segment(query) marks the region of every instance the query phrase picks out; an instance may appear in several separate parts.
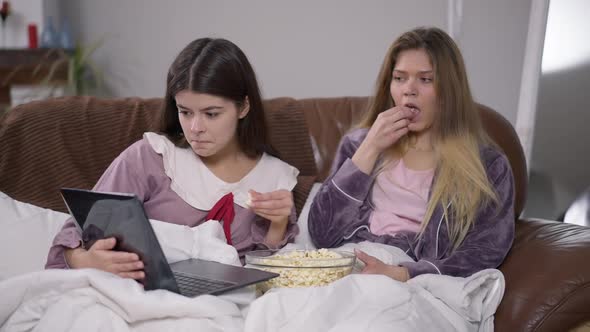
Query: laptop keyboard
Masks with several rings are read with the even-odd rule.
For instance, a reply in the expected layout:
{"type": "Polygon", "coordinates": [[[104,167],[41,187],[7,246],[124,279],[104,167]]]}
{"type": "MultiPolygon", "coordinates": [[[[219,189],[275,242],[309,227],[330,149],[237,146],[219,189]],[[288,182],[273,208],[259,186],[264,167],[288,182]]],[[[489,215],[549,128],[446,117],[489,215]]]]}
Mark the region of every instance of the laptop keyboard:
{"type": "Polygon", "coordinates": [[[177,284],[181,294],[188,297],[192,297],[204,294],[208,294],[221,289],[234,285],[235,283],[218,280],[214,280],[205,278],[190,274],[182,273],[184,272],[173,271],[177,284]]]}

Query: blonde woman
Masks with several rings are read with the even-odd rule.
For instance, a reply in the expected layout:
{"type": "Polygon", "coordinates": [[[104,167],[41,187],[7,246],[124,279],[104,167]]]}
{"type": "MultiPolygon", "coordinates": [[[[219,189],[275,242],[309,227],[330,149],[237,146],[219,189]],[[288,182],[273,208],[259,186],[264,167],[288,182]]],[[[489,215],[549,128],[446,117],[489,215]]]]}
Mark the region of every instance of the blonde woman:
{"type": "Polygon", "coordinates": [[[359,128],[343,137],[336,155],[330,177],[325,181],[312,205],[309,217],[309,233],[317,247],[335,247],[347,242],[373,241],[399,247],[415,260],[395,266],[388,265],[362,252],[357,252],[357,257],[366,263],[364,273],[384,274],[401,281],[426,273],[460,276],[468,276],[482,269],[499,267],[514,240],[514,183],[511,169],[506,157],[493,143],[482,128],[480,117],[470,91],[463,59],[456,44],[445,32],[436,28],[418,28],[401,35],[389,48],[377,80],[375,95],[359,128]]]}

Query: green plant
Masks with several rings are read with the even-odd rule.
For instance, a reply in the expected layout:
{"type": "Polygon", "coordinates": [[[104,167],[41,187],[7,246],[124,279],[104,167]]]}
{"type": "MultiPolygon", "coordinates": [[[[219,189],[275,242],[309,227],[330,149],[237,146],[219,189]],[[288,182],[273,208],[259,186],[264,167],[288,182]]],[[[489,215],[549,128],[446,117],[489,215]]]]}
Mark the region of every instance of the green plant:
{"type": "Polygon", "coordinates": [[[96,89],[101,89],[103,82],[103,77],[102,73],[97,67],[91,59],[92,54],[103,44],[103,40],[98,41],[86,47],[77,45],[75,49],[71,50],[56,49],[60,54],[59,59],[52,63],[48,75],[44,80],[47,85],[52,81],[56,71],[67,62],[68,74],[66,88],[67,94],[76,95],[84,95],[88,94],[96,89]]]}

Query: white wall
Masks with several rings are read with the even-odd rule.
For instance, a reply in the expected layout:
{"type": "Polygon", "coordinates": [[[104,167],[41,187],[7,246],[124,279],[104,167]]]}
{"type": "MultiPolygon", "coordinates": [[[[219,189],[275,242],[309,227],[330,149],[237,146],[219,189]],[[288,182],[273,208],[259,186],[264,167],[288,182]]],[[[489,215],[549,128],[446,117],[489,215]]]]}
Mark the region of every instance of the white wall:
{"type": "MultiPolygon", "coordinates": [[[[183,46],[195,38],[210,36],[229,38],[244,50],[256,70],[265,97],[291,96],[296,97],[321,97],[371,94],[378,69],[387,48],[397,35],[416,26],[431,25],[447,29],[447,1],[437,0],[402,1],[380,0],[364,1],[342,0],[329,0],[269,1],[265,0],[231,1],[180,0],[167,2],[152,0],[85,0],[73,1],[63,0],[66,14],[71,17],[82,41],[88,45],[104,38],[104,45],[96,52],[95,61],[106,73],[111,95],[151,97],[164,95],[166,69],[183,46]]],[[[464,2],[464,20],[459,41],[465,55],[474,93],[478,100],[500,111],[514,124],[516,116],[521,70],[525,44],[530,0],[501,0],[495,1],[472,0],[464,2]]]]}
{"type": "Polygon", "coordinates": [[[116,95],[160,96],[164,92],[165,74],[175,55],[192,39],[209,36],[228,38],[242,48],[254,66],[266,97],[288,96],[299,97],[357,95],[369,95],[386,49],[398,33],[415,26],[429,24],[445,26],[445,1],[419,1],[411,4],[384,0],[370,2],[329,0],[277,1],[254,0],[250,1],[174,1],[164,9],[161,1],[132,0],[123,2],[115,0],[92,1],[86,0],[72,5],[77,5],[81,22],[79,26],[84,41],[91,42],[106,36],[106,41],[97,58],[111,72],[125,77],[114,77],[110,81],[116,95]],[[428,4],[432,10],[423,11],[428,4]]]}
{"type": "Polygon", "coordinates": [[[7,19],[4,27],[0,27],[0,29],[6,29],[6,31],[0,31],[4,39],[4,40],[0,42],[0,47],[9,48],[24,48],[28,47],[28,32],[27,28],[28,24],[33,23],[37,24],[39,32],[42,30],[44,15],[43,11],[44,7],[43,0],[20,0],[18,1],[10,1],[10,6],[11,12],[7,19]]]}
{"type": "Polygon", "coordinates": [[[46,18],[51,17],[56,29],[60,28],[61,10],[59,0],[19,0],[17,1],[10,1],[11,12],[5,23],[6,31],[0,31],[5,36],[4,45],[0,45],[2,48],[28,48],[28,24],[37,24],[39,42],[46,18]]]}
{"type": "Polygon", "coordinates": [[[587,95],[590,88],[590,46],[588,34],[590,25],[587,15],[590,10],[590,2],[586,0],[560,0],[550,2],[543,59],[543,72],[540,80],[538,104],[533,145],[532,168],[549,183],[552,193],[540,192],[533,192],[529,194],[531,205],[527,216],[550,218],[560,215],[580,193],[590,186],[590,132],[588,124],[590,123],[590,100],[587,95]],[[553,210],[547,211],[541,206],[552,197],[553,210]]]}
{"type": "Polygon", "coordinates": [[[528,27],[529,13],[531,4],[531,0],[496,0],[492,1],[480,0],[468,0],[464,2],[462,32],[458,37],[460,45],[465,59],[471,86],[476,100],[491,107],[500,112],[513,124],[515,124],[519,98],[522,70],[528,27]]]}

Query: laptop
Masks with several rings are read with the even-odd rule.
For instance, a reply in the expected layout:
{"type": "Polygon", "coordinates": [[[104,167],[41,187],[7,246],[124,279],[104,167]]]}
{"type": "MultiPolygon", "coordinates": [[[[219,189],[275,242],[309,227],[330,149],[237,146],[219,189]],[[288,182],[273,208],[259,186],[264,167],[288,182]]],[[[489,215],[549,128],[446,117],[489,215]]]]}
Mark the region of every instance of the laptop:
{"type": "Polygon", "coordinates": [[[275,273],[199,259],[190,259],[169,264],[166,259],[152,227],[145,213],[142,203],[134,194],[97,192],[82,189],[62,188],[61,193],[66,205],[80,230],[85,248],[90,248],[94,242],[100,239],[114,237],[118,240],[114,250],[136,253],[144,263],[145,277],[143,281],[145,290],[165,289],[185,296],[192,297],[204,294],[216,295],[225,292],[271,279],[280,275],[275,273]]]}

